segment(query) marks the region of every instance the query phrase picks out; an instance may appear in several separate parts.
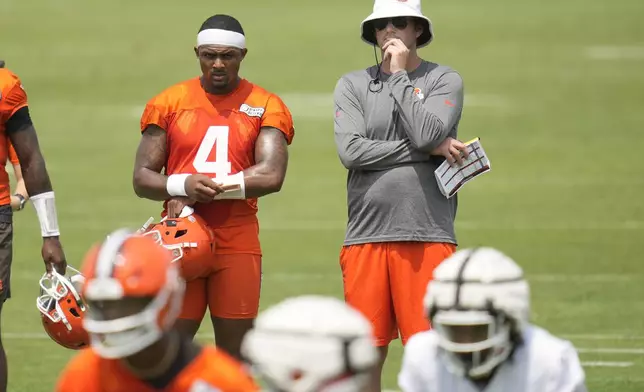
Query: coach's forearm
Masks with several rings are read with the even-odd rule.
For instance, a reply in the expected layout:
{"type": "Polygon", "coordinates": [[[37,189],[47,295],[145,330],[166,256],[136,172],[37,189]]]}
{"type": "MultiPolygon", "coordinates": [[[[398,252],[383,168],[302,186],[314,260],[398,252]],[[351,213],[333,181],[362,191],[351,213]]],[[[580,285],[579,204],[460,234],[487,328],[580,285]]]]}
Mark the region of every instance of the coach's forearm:
{"type": "Polygon", "coordinates": [[[425,161],[429,160],[429,154],[423,152],[415,149],[409,140],[389,141],[371,140],[356,134],[348,135],[338,135],[336,132],[336,142],[340,160],[347,169],[354,170],[384,170],[405,164],[425,161]]]}
{"type": "Polygon", "coordinates": [[[171,197],[167,191],[167,176],[153,171],[146,168],[137,168],[134,173],[133,180],[133,187],[135,192],[138,197],[152,200],[161,201],[167,200],[171,197]]]}
{"type": "Polygon", "coordinates": [[[405,70],[392,75],[388,82],[405,131],[410,140],[415,148],[428,152],[437,147],[450,133],[460,119],[462,111],[463,99],[463,88],[461,76],[454,72],[449,72],[439,77],[433,90],[424,92],[427,96],[422,98],[414,93],[414,88],[405,70]]]}

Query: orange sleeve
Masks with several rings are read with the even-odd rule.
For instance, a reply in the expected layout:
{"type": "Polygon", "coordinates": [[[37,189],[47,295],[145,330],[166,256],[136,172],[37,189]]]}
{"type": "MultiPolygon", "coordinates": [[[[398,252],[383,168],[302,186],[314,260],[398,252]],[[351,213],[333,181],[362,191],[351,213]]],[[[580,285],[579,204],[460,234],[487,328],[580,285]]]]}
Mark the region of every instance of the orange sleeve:
{"type": "Polygon", "coordinates": [[[5,122],[12,117],[15,112],[24,107],[28,106],[27,95],[19,79],[15,77],[14,85],[5,96],[1,97],[0,102],[0,111],[3,122],[5,122]]]}
{"type": "Polygon", "coordinates": [[[95,385],[99,381],[92,370],[95,363],[92,359],[90,353],[81,350],[81,353],[74,357],[68,364],[61,374],[56,385],[55,392],[93,392],[96,390],[95,385]]]}
{"type": "Polygon", "coordinates": [[[261,120],[261,127],[273,127],[281,131],[285,134],[288,144],[291,144],[294,136],[294,126],[292,116],[289,110],[282,100],[277,95],[271,95],[269,98],[265,108],[265,112],[261,120]]]}
{"type": "Polygon", "coordinates": [[[20,164],[15,150],[13,146],[9,140],[7,140],[9,154],[9,158],[10,162],[14,165],[16,165],[20,164]]]}
{"type": "Polygon", "coordinates": [[[253,392],[261,390],[243,365],[239,362],[221,351],[217,351],[209,347],[204,348],[205,355],[202,367],[199,367],[195,374],[199,379],[208,380],[215,386],[221,390],[235,392],[253,392]]]}
{"type": "Polygon", "coordinates": [[[175,109],[174,109],[173,101],[177,100],[172,98],[175,96],[168,91],[164,91],[163,93],[153,98],[147,103],[141,118],[140,126],[142,132],[146,129],[148,125],[156,125],[167,131],[171,117],[175,109]]]}

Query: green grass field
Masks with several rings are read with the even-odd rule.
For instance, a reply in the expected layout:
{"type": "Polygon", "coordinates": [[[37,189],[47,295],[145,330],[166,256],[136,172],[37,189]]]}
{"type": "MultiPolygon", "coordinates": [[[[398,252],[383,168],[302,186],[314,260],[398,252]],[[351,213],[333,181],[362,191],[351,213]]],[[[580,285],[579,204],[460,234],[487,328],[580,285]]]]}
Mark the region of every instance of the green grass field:
{"type": "MultiPolygon", "coordinates": [[[[424,58],[453,66],[465,79],[466,103],[459,136],[465,140],[480,136],[493,164],[493,171],[465,187],[460,195],[457,229],[461,247],[495,245],[515,258],[525,269],[532,285],[533,321],[574,341],[585,364],[591,392],[634,392],[644,390],[644,260],[641,253],[644,236],[644,158],[640,151],[644,143],[644,32],[641,21],[644,2],[635,0],[559,0],[527,1],[503,0],[424,1],[424,10],[435,23],[436,41],[420,52],[424,58]]],[[[344,233],[346,172],[340,164],[334,148],[331,94],[341,74],[373,64],[373,50],[359,40],[359,23],[371,11],[372,1],[339,1],[254,0],[221,2],[198,0],[183,3],[164,0],[90,2],[77,0],[4,0],[0,2],[0,56],[23,79],[57,196],[62,236],[69,263],[77,265],[90,244],[119,226],[137,226],[160,211],[156,203],[137,199],[131,188],[131,173],[138,137],[138,117],[145,102],[170,84],[195,76],[199,68],[191,50],[201,21],[214,13],[232,13],[244,24],[250,50],[241,70],[244,77],[282,95],[295,113],[296,132],[286,182],[281,193],[260,200],[261,235],[264,251],[263,308],[285,297],[307,293],[342,296],[338,256],[344,233]]],[[[13,298],[6,304],[2,322],[3,339],[10,359],[10,392],[50,392],[60,371],[73,353],[54,344],[43,334],[35,301],[42,269],[39,232],[32,206],[15,216],[16,237],[12,284],[13,298]]],[[[385,387],[394,390],[402,349],[395,343],[387,365],[385,387]]],[[[205,324],[201,336],[208,337],[211,329],[205,324]]]]}

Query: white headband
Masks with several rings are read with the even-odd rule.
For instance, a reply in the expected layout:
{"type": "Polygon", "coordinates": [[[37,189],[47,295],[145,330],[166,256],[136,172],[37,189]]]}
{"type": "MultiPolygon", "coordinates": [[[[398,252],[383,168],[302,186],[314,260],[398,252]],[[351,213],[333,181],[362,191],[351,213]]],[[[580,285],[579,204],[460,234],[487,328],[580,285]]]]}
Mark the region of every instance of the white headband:
{"type": "Polygon", "coordinates": [[[235,47],[241,49],[245,49],[245,37],[243,34],[227,30],[219,29],[206,29],[198,33],[197,40],[197,47],[204,45],[219,45],[235,47]]]}

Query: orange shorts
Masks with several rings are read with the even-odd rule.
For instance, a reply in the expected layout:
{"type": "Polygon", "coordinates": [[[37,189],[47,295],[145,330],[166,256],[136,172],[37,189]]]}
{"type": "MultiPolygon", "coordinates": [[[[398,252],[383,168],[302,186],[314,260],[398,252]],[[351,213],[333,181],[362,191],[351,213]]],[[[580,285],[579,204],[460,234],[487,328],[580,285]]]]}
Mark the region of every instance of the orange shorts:
{"type": "Polygon", "coordinates": [[[255,318],[258,312],[260,296],[261,276],[261,256],[254,254],[218,254],[214,260],[212,273],[205,277],[192,280],[187,282],[182,312],[179,318],[194,320],[201,322],[208,307],[212,317],[235,319],[242,319],[255,318]]]}
{"type": "Polygon", "coordinates": [[[340,261],[343,277],[345,299],[347,303],[362,312],[372,324],[377,346],[385,346],[398,337],[399,330],[404,345],[413,334],[429,329],[430,325],[424,314],[423,300],[428,282],[432,279],[434,268],[455,251],[456,245],[445,243],[401,242],[391,242],[387,243],[372,243],[346,246],[341,249],[340,261]]]}

